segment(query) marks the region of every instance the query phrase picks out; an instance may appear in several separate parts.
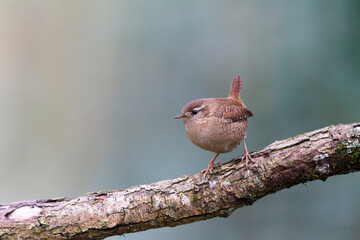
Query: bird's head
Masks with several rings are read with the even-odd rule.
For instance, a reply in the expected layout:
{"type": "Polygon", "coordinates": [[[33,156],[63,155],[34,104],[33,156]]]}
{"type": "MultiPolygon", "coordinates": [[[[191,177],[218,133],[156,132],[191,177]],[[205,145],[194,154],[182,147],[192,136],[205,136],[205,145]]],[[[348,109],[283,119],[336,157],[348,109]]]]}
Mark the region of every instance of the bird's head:
{"type": "Polygon", "coordinates": [[[185,123],[185,124],[190,123],[198,123],[203,122],[205,118],[209,115],[209,106],[212,104],[208,101],[212,101],[209,99],[199,99],[190,102],[183,107],[181,114],[178,115],[173,118],[178,119],[183,119],[185,123]]]}

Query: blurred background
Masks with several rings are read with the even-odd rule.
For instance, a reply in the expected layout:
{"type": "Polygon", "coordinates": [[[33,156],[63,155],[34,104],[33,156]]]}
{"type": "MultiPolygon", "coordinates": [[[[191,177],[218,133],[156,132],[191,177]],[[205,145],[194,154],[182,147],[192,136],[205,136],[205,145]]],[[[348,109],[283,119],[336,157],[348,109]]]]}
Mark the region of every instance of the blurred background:
{"type": "MultiPolygon", "coordinates": [[[[249,122],[247,145],[250,151],[258,150],[275,141],[330,125],[360,121],[360,1],[316,1],[260,1],[206,1],[124,0],[120,1],[1,1],[0,13],[0,204],[23,200],[60,197],[76,197],[91,191],[118,189],[196,173],[205,168],[214,154],[197,148],[187,138],[182,121],[172,119],[189,100],[206,97],[226,97],[232,78],[239,73],[244,79],[242,96],[246,105],[255,115],[249,122]]],[[[165,228],[126,235],[126,239],[207,239],[360,239],[360,174],[330,177],[326,182],[317,181],[287,189],[259,200],[252,206],[239,209],[226,219],[218,218],[173,228],[165,228]]],[[[219,160],[223,163],[243,153],[242,146],[231,153],[220,155],[219,160]]]]}

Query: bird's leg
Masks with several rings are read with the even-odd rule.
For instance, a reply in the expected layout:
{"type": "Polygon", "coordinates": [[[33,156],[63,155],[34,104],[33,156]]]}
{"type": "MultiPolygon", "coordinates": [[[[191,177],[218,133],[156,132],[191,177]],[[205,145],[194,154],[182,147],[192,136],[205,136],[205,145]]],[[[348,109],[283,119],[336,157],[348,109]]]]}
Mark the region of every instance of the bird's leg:
{"type": "Polygon", "coordinates": [[[243,144],[244,142],[244,154],[242,158],[242,162],[245,158],[246,160],[246,169],[250,169],[248,167],[248,162],[250,162],[248,161],[253,162],[253,160],[250,155],[247,149],[246,143],[244,138],[243,144]]]}
{"type": "Polygon", "coordinates": [[[221,163],[217,162],[214,164],[215,159],[217,158],[220,153],[217,153],[210,162],[209,161],[208,168],[203,170],[202,169],[202,173],[204,173],[204,177],[206,177],[207,173],[212,171],[214,165],[221,165],[219,164],[221,163]]]}

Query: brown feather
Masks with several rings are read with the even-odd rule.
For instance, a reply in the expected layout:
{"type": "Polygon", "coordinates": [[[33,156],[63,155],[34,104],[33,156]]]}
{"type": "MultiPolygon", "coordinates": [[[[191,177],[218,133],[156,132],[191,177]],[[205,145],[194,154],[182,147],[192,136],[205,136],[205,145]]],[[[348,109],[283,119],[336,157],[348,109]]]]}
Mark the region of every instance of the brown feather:
{"type": "Polygon", "coordinates": [[[240,94],[242,86],[243,81],[241,77],[239,75],[235,77],[232,82],[229,93],[229,98],[236,99],[240,99],[240,94]]]}
{"type": "Polygon", "coordinates": [[[252,112],[244,107],[245,106],[232,105],[231,106],[227,106],[227,111],[224,111],[223,116],[224,120],[228,122],[236,122],[245,120],[250,117],[253,116],[252,112]]]}

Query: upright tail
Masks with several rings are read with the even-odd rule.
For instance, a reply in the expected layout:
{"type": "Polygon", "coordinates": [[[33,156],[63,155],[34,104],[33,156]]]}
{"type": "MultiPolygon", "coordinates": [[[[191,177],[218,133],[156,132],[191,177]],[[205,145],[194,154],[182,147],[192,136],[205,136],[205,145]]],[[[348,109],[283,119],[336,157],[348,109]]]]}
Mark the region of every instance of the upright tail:
{"type": "Polygon", "coordinates": [[[240,100],[240,94],[243,82],[243,80],[238,74],[233,80],[230,89],[229,94],[229,98],[240,100]]]}

